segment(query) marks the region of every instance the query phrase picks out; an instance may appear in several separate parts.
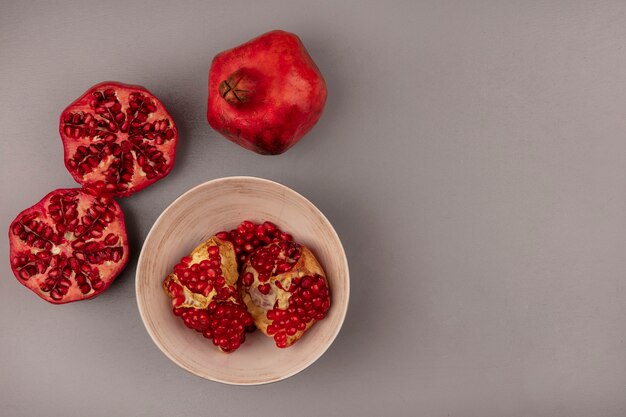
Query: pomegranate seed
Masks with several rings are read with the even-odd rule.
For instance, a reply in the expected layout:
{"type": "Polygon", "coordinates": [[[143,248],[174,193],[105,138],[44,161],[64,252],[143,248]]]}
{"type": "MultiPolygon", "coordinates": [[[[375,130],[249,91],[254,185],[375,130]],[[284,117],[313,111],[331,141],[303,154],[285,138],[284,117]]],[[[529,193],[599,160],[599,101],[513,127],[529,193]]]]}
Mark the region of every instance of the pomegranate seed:
{"type": "Polygon", "coordinates": [[[278,229],[276,225],[268,221],[263,222],[263,226],[268,233],[274,233],[279,230],[278,229]]]}
{"type": "Polygon", "coordinates": [[[311,286],[311,278],[308,276],[304,276],[300,284],[303,289],[309,289],[311,286]]]}
{"type": "Polygon", "coordinates": [[[271,288],[269,284],[262,284],[257,287],[258,291],[262,294],[266,295],[270,293],[271,288]]]}
{"type": "Polygon", "coordinates": [[[249,286],[250,286],[253,284],[254,280],[253,274],[250,272],[246,272],[242,277],[242,281],[244,285],[249,286]]]}
{"type": "Polygon", "coordinates": [[[280,263],[276,268],[276,273],[279,274],[284,273],[292,269],[293,265],[294,264],[284,263],[280,263]]]}

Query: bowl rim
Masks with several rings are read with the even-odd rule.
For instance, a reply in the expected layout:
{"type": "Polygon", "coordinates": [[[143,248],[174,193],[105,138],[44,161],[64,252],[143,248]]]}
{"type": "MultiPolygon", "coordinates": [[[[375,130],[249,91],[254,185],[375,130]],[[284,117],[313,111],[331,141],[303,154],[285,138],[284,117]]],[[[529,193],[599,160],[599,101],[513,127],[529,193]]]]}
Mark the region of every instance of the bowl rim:
{"type": "Polygon", "coordinates": [[[333,343],[340,331],[346,318],[350,295],[350,281],[349,266],[343,245],[339,236],[329,220],[312,202],[301,194],[287,186],[275,181],[263,178],[251,176],[230,176],[218,178],[201,183],[187,190],[168,205],[157,218],[152,225],[141,246],[140,254],[138,258],[135,274],[135,291],[136,301],[142,322],[152,341],[164,355],[181,368],[192,374],[204,379],[225,384],[242,386],[263,385],[278,382],[294,376],[307,368],[319,359],[333,343]],[[195,192],[199,189],[223,182],[240,181],[243,180],[268,184],[282,188],[285,192],[294,194],[296,198],[301,198],[303,202],[319,215],[339,244],[341,262],[345,271],[345,303],[340,313],[338,325],[334,329],[326,345],[313,354],[309,360],[302,362],[301,366],[280,377],[264,381],[239,382],[207,375],[188,368],[177,360],[160,342],[147,322],[144,311],[147,307],[141,302],[139,280],[143,260],[145,253],[146,242],[151,238],[156,228],[164,219],[172,209],[190,194],[195,192]]]}

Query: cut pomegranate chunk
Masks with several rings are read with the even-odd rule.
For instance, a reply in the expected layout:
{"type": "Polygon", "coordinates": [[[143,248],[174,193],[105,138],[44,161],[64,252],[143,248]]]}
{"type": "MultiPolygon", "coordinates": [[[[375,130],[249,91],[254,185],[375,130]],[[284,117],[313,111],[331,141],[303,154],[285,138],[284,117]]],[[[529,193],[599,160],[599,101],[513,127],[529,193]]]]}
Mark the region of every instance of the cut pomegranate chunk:
{"type": "Polygon", "coordinates": [[[233,352],[244,342],[246,331],[253,330],[253,320],[241,300],[236,288],[238,276],[235,254],[232,243],[214,236],[194,249],[190,255],[182,258],[180,263],[175,266],[173,272],[164,280],[163,287],[172,300],[174,314],[181,317],[186,326],[202,333],[204,337],[211,339],[220,350],[227,353],[233,352]]]}
{"type": "Polygon", "coordinates": [[[292,241],[277,241],[258,249],[252,253],[243,268],[240,289],[243,301],[254,318],[256,326],[265,334],[274,338],[277,347],[284,348],[291,346],[317,321],[324,319],[330,307],[330,291],[322,268],[310,250],[304,246],[292,241]]]}

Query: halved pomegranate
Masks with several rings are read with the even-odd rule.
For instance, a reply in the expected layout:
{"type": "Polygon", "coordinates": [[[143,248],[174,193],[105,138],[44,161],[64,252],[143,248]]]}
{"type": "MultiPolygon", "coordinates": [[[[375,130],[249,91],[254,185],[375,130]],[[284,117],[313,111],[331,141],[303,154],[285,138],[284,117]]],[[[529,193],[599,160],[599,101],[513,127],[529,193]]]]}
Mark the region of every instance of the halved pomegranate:
{"type": "Polygon", "coordinates": [[[181,317],[186,326],[202,333],[204,337],[211,339],[220,350],[227,353],[233,352],[244,342],[246,331],[253,330],[253,321],[242,302],[236,288],[238,276],[236,258],[232,243],[214,236],[194,249],[190,255],[183,257],[163,283],[164,290],[172,299],[174,314],[181,317]]]}
{"type": "Polygon", "coordinates": [[[254,319],[256,326],[265,334],[274,338],[277,347],[284,348],[293,345],[315,322],[324,318],[330,306],[330,293],[324,271],[311,251],[304,246],[292,241],[281,241],[272,243],[256,250],[249,258],[241,272],[240,291],[243,300],[254,319]]]}
{"type": "Polygon", "coordinates": [[[103,82],[92,87],[64,110],[61,115],[59,129],[64,147],[64,158],[67,169],[79,184],[117,196],[128,196],[146,187],[167,175],[173,168],[178,134],[174,121],[161,102],[143,87],[115,82],[103,82]]]}
{"type": "Polygon", "coordinates": [[[18,281],[45,300],[55,304],[59,304],[91,298],[103,292],[124,268],[128,259],[128,243],[123,214],[118,204],[110,197],[106,195],[95,196],[82,189],[57,189],[47,195],[35,205],[21,212],[11,224],[9,230],[11,268],[18,281]]]}

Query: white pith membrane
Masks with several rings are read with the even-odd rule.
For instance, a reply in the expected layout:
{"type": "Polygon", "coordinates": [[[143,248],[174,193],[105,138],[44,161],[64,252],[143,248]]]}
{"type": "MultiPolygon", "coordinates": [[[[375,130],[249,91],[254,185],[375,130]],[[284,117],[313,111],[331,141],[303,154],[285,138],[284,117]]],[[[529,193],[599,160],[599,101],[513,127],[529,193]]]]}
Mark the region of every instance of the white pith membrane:
{"type": "Polygon", "coordinates": [[[120,221],[121,209],[113,200],[105,197],[96,197],[76,189],[54,191],[32,207],[20,213],[11,226],[11,263],[18,280],[48,301],[59,303],[89,298],[102,291],[115,277],[125,265],[128,255],[126,230],[120,221]]]}

